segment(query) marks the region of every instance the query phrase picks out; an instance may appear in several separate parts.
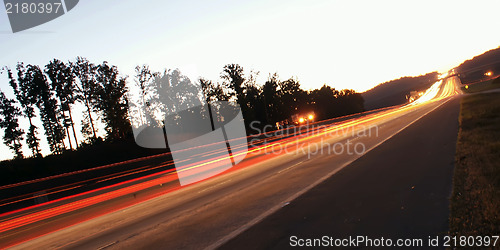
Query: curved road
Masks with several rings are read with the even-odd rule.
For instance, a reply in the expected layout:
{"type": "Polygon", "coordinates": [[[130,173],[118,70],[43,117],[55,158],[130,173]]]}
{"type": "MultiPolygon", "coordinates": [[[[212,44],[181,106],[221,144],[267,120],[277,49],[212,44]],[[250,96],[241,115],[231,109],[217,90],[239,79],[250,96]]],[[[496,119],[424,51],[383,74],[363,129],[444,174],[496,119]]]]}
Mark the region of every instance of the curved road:
{"type": "MultiPolygon", "coordinates": [[[[427,159],[440,165],[439,158],[448,163],[443,173],[437,168],[434,173],[451,178],[449,155],[433,148],[440,147],[441,139],[454,146],[456,135],[456,124],[449,123],[450,119],[457,122],[457,78],[450,78],[441,84],[433,99],[424,103],[397,108],[349,121],[326,128],[317,133],[297,138],[292,143],[275,145],[267,152],[261,151],[254,161],[247,161],[247,166],[216,177],[96,218],[17,244],[12,248],[121,249],[125,248],[170,249],[190,249],[228,247],[285,246],[290,232],[299,233],[303,230],[329,228],[327,217],[333,214],[338,215],[330,222],[340,226],[337,222],[343,218],[341,211],[359,212],[368,218],[367,223],[377,228],[375,222],[380,221],[389,225],[412,226],[404,222],[399,224],[386,219],[400,210],[382,210],[394,203],[399,208],[417,206],[417,210],[428,205],[412,198],[411,190],[419,190],[426,183],[441,182],[441,178],[425,179],[426,174],[433,170],[432,165],[418,165],[416,159],[427,159]],[[439,142],[412,146],[416,148],[425,148],[437,155],[423,155],[396,143],[402,141],[410,144],[414,141],[407,136],[412,136],[428,142],[439,142]],[[300,225],[303,214],[317,214],[309,224],[300,225]],[[428,134],[417,133],[421,127],[423,122],[428,134]],[[442,136],[443,128],[455,136],[442,136]],[[361,195],[359,199],[349,199],[349,194],[361,195]],[[383,176],[390,177],[394,182],[384,181],[383,176]],[[263,237],[263,227],[270,237],[263,237]],[[312,198],[316,203],[308,203],[312,198]]],[[[448,194],[443,195],[441,186],[435,197],[437,207],[442,208],[448,194]]],[[[447,211],[438,212],[437,218],[443,219],[447,211]]],[[[441,184],[448,193],[449,184],[445,181],[441,184]]],[[[13,232],[13,238],[23,232],[13,232]]],[[[345,233],[357,232],[345,229],[345,233]]],[[[356,217],[352,217],[352,223],[355,224],[356,217]]]]}

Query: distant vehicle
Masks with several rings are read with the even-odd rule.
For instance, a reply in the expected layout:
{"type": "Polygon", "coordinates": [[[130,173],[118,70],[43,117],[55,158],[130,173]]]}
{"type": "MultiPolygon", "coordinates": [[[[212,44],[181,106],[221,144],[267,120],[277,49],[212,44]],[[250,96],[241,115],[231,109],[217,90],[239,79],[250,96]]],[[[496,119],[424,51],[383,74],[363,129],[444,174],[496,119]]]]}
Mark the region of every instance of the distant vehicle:
{"type": "Polygon", "coordinates": [[[310,113],[295,114],[291,116],[293,124],[298,125],[304,124],[310,122],[314,122],[316,117],[314,112],[308,112],[310,113]]]}
{"type": "Polygon", "coordinates": [[[406,98],[408,101],[410,103],[416,100],[423,95],[423,92],[413,91],[411,91],[409,95],[406,96],[406,98]]]}
{"type": "Polygon", "coordinates": [[[305,112],[307,113],[295,114],[290,117],[292,119],[286,119],[282,121],[276,122],[276,125],[275,123],[277,129],[281,129],[286,128],[290,126],[295,126],[305,124],[316,121],[316,116],[314,112],[305,112]]]}

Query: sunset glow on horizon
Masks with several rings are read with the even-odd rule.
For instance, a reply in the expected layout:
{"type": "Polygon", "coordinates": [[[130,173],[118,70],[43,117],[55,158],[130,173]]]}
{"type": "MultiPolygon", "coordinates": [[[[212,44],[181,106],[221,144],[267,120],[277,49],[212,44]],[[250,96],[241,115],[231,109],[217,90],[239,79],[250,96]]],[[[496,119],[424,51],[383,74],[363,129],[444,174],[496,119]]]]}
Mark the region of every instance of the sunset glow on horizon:
{"type": "MultiPolygon", "coordinates": [[[[281,81],[293,77],[299,79],[302,89],[311,90],[326,84],[337,89],[353,89],[359,92],[366,91],[381,83],[406,76],[416,76],[435,71],[442,73],[477,55],[500,46],[500,33],[491,31],[497,27],[497,11],[500,6],[499,1],[420,1],[404,2],[392,0],[379,1],[233,1],[136,1],[126,0],[118,2],[102,1],[82,1],[72,10],[60,18],[28,30],[12,34],[5,11],[0,11],[0,67],[7,66],[14,69],[17,62],[43,66],[55,57],[63,61],[73,60],[79,55],[97,63],[105,61],[117,66],[121,74],[128,76],[129,85],[134,83],[134,69],[136,65],[149,64],[154,71],[178,68],[192,78],[202,77],[217,82],[224,65],[236,62],[244,68],[247,77],[251,71],[259,73],[255,82],[261,86],[270,74],[277,72],[281,81]]],[[[5,74],[0,74],[0,89],[12,98],[13,94],[5,74]]],[[[2,145],[2,159],[6,158],[3,154],[7,149],[2,145]]]]}

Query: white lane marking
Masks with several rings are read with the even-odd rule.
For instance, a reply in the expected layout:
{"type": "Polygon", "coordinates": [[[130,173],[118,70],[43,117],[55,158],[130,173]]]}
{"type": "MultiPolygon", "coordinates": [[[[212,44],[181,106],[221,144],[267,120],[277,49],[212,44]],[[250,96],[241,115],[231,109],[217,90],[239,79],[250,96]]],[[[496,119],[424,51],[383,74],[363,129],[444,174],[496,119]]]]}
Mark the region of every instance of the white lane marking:
{"type": "Polygon", "coordinates": [[[296,166],[301,164],[307,160],[302,160],[304,161],[301,161],[291,166],[279,171],[278,173],[281,173],[290,169],[296,166]]]}
{"type": "Polygon", "coordinates": [[[118,241],[113,241],[115,242],[112,242],[106,245],[102,246],[98,248],[97,249],[97,250],[101,250],[109,247],[112,245],[116,244],[117,242],[118,241]]]}
{"type": "MultiPolygon", "coordinates": [[[[270,215],[282,208],[284,203],[291,202],[300,196],[313,188],[332,176],[336,173],[364,155],[364,154],[358,156],[342,165],[342,166],[334,170],[313,183],[279,203],[265,212],[255,218],[229,234],[207,247],[204,249],[216,249],[218,248],[251,227],[255,225],[270,215]]],[[[449,101],[455,98],[450,98],[432,109],[408,124],[391,135],[366,151],[365,150],[365,154],[382,144],[414,123],[441,106],[449,101]]]]}
{"type": "Polygon", "coordinates": [[[233,179],[228,179],[230,180],[227,180],[223,182],[218,183],[214,185],[204,189],[198,192],[198,194],[214,188],[221,185],[231,181],[233,179]]]}

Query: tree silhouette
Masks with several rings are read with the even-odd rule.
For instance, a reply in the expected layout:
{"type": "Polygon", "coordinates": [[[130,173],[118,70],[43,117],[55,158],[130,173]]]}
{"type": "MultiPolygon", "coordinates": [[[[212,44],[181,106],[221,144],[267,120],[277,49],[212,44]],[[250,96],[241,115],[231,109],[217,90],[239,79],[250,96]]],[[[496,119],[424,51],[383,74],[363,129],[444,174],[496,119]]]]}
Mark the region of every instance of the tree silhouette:
{"type": "Polygon", "coordinates": [[[28,146],[31,150],[34,157],[38,157],[41,156],[41,153],[39,145],[39,139],[37,136],[37,127],[33,123],[33,118],[36,117],[34,107],[37,103],[36,92],[35,94],[34,89],[30,82],[25,77],[26,69],[23,63],[19,62],[16,67],[17,73],[17,81],[14,77],[11,70],[7,67],[7,72],[9,80],[9,83],[13,90],[16,97],[22,108],[23,113],[28,119],[30,126],[27,133],[26,138],[26,142],[28,146]]]}
{"type": "Polygon", "coordinates": [[[337,90],[325,84],[321,88],[311,91],[309,95],[310,102],[314,109],[321,119],[326,119],[331,118],[336,116],[337,109],[336,104],[337,106],[336,98],[338,94],[337,90]]]}
{"type": "MultiPolygon", "coordinates": [[[[199,78],[198,81],[200,85],[202,92],[202,97],[206,103],[208,109],[208,113],[210,117],[207,117],[207,113],[202,109],[201,115],[208,119],[218,115],[220,106],[219,108],[218,101],[227,101],[228,97],[225,95],[224,91],[220,85],[221,84],[215,84],[211,81],[203,78],[199,78]],[[218,113],[214,114],[211,112],[214,110],[218,113]]],[[[212,121],[212,126],[214,126],[213,123],[212,121]]]]}
{"type": "Polygon", "coordinates": [[[312,90],[309,94],[309,102],[320,117],[320,119],[327,119],[346,115],[361,112],[365,110],[363,105],[364,101],[361,95],[353,90],[343,90],[339,91],[325,84],[319,89],[312,90]]]}
{"type": "Polygon", "coordinates": [[[226,95],[226,90],[222,84],[218,83],[213,83],[212,81],[204,79],[205,78],[200,78],[199,81],[201,87],[206,98],[209,103],[217,101],[229,101],[230,97],[227,93],[226,95]]]}
{"type": "Polygon", "coordinates": [[[364,100],[361,94],[357,93],[353,90],[350,90],[347,89],[339,91],[338,96],[337,95],[339,106],[337,116],[341,116],[356,113],[365,111],[364,110],[364,100]]]}
{"type": "Polygon", "coordinates": [[[76,62],[70,63],[73,73],[77,78],[80,83],[75,85],[77,92],[76,99],[84,104],[86,108],[86,112],[84,114],[84,118],[82,122],[82,134],[87,138],[92,137],[92,141],[96,141],[97,137],[95,125],[95,122],[92,116],[92,112],[96,110],[97,97],[96,90],[97,86],[96,81],[96,66],[88,61],[86,58],[81,57],[77,57],[76,62]]]}
{"type": "Polygon", "coordinates": [[[268,118],[266,110],[266,107],[262,93],[262,88],[253,83],[247,83],[245,87],[246,88],[245,93],[245,100],[247,107],[246,112],[243,114],[246,120],[245,121],[246,126],[250,129],[257,128],[263,128],[268,122],[268,118]],[[259,122],[252,125],[251,126],[252,122],[259,122]]]}
{"type": "MultiPolygon", "coordinates": [[[[243,67],[237,64],[228,64],[224,66],[220,76],[223,80],[223,86],[226,90],[230,100],[234,100],[240,107],[247,128],[249,128],[252,121],[257,121],[258,117],[263,115],[259,113],[261,108],[265,108],[257,103],[260,99],[261,90],[256,85],[256,77],[259,72],[251,72],[245,79],[243,67]],[[258,99],[255,95],[259,96],[258,99]]],[[[259,119],[258,121],[263,121],[259,119]]]]}
{"type": "Polygon", "coordinates": [[[50,63],[45,66],[45,71],[51,81],[51,90],[55,91],[56,95],[59,99],[60,109],[63,116],[69,143],[71,149],[73,149],[69,132],[69,126],[73,127],[72,128],[73,135],[75,142],[75,148],[78,147],[78,142],[72,116],[71,107],[75,102],[76,97],[75,92],[76,92],[75,81],[75,77],[70,66],[59,60],[53,59],[50,63]],[[66,116],[65,112],[68,112],[68,116],[66,116]]]}
{"type": "Polygon", "coordinates": [[[3,141],[10,149],[14,151],[16,158],[23,158],[22,149],[21,151],[24,131],[19,127],[18,118],[22,113],[20,109],[14,106],[15,100],[7,98],[4,93],[0,89],[0,128],[4,129],[3,141]]]}
{"type": "Polygon", "coordinates": [[[221,74],[221,78],[226,81],[226,86],[233,91],[228,92],[229,95],[236,98],[236,102],[239,104],[245,114],[246,108],[244,88],[245,77],[244,79],[243,67],[237,64],[226,64],[221,74]]]}
{"type": "Polygon", "coordinates": [[[279,94],[282,106],[281,105],[280,109],[282,116],[281,118],[282,120],[290,118],[295,113],[299,112],[299,108],[306,105],[307,101],[307,92],[301,89],[299,81],[293,78],[286,79],[288,80],[278,82],[279,86],[279,94]]]}
{"type": "Polygon", "coordinates": [[[64,129],[60,121],[64,118],[57,111],[57,101],[54,97],[46,77],[39,66],[30,64],[26,66],[26,71],[24,75],[24,82],[30,84],[33,91],[31,92],[36,100],[36,105],[40,111],[40,115],[43,125],[48,144],[52,153],[62,153],[65,147],[63,140],[65,136],[64,129]]]}
{"type": "MultiPolygon", "coordinates": [[[[120,75],[117,67],[106,62],[96,65],[81,57],[77,57],[76,61],[67,63],[54,59],[44,66],[44,72],[36,65],[17,64],[17,77],[5,66],[10,83],[20,107],[16,107],[15,101],[7,98],[0,91],[0,127],[5,129],[4,142],[16,153],[16,157],[22,157],[21,147],[24,131],[19,127],[18,118],[21,114],[28,118],[30,126],[26,135],[26,142],[34,156],[41,156],[37,128],[32,121],[36,116],[34,107],[38,108],[50,149],[54,154],[64,151],[64,138],[68,135],[69,147],[73,148],[69,127],[72,127],[75,147],[79,147],[72,115],[72,106],[77,102],[84,104],[85,108],[81,131],[92,142],[98,141],[96,121],[100,120],[105,124],[106,140],[111,141],[126,137],[131,134],[130,113],[126,78],[120,75]],[[66,126],[61,125],[62,120],[66,126]]],[[[189,116],[218,116],[220,112],[218,101],[227,101],[240,106],[247,129],[253,121],[258,121],[260,128],[288,119],[293,115],[312,111],[316,112],[319,119],[326,119],[364,111],[364,98],[353,90],[338,90],[326,85],[311,91],[301,89],[299,81],[293,77],[281,82],[277,73],[271,74],[263,85],[256,85],[256,73],[250,72],[245,75],[243,68],[237,64],[226,64],[220,75],[222,82],[214,82],[202,78],[198,79],[199,85],[195,84],[177,69],[171,70],[166,69],[161,73],[150,70],[149,66],[145,64],[135,67],[134,80],[140,91],[139,100],[133,103],[141,108],[141,125],[160,127],[166,124],[178,126],[188,119],[181,118],[178,112],[184,112],[189,116]],[[208,112],[203,108],[196,108],[202,104],[202,98],[213,108],[208,112]]]]}
{"type": "Polygon", "coordinates": [[[266,116],[266,120],[268,124],[273,124],[278,121],[282,118],[280,114],[283,108],[280,104],[280,98],[278,90],[278,86],[279,82],[277,72],[272,75],[270,74],[267,80],[262,87],[262,100],[264,104],[264,111],[266,116]]]}
{"type": "Polygon", "coordinates": [[[155,77],[158,76],[159,73],[151,71],[148,65],[145,64],[141,66],[136,66],[135,71],[136,72],[135,79],[136,84],[140,90],[140,99],[137,105],[141,109],[139,113],[140,117],[141,124],[145,124],[153,126],[157,126],[158,124],[153,114],[153,109],[152,105],[157,94],[154,82],[155,77]],[[145,117],[143,121],[143,113],[145,117]]]}
{"type": "MultiPolygon", "coordinates": [[[[201,104],[200,99],[202,95],[201,88],[197,85],[193,84],[189,78],[181,73],[180,69],[170,70],[166,70],[161,74],[157,74],[154,79],[154,82],[156,90],[158,103],[155,106],[160,110],[158,110],[164,117],[175,114],[176,112],[197,106],[201,104]]],[[[167,121],[171,123],[175,121],[167,121]]],[[[173,118],[175,116],[169,116],[173,118]]]]}
{"type": "Polygon", "coordinates": [[[97,73],[96,78],[97,82],[96,89],[96,93],[98,97],[97,102],[97,108],[102,112],[103,116],[102,118],[106,125],[107,139],[113,140],[123,138],[131,133],[131,127],[130,122],[128,119],[128,101],[126,97],[127,91],[126,82],[126,78],[120,77],[116,66],[111,66],[106,62],[104,62],[97,67],[97,73]]]}

